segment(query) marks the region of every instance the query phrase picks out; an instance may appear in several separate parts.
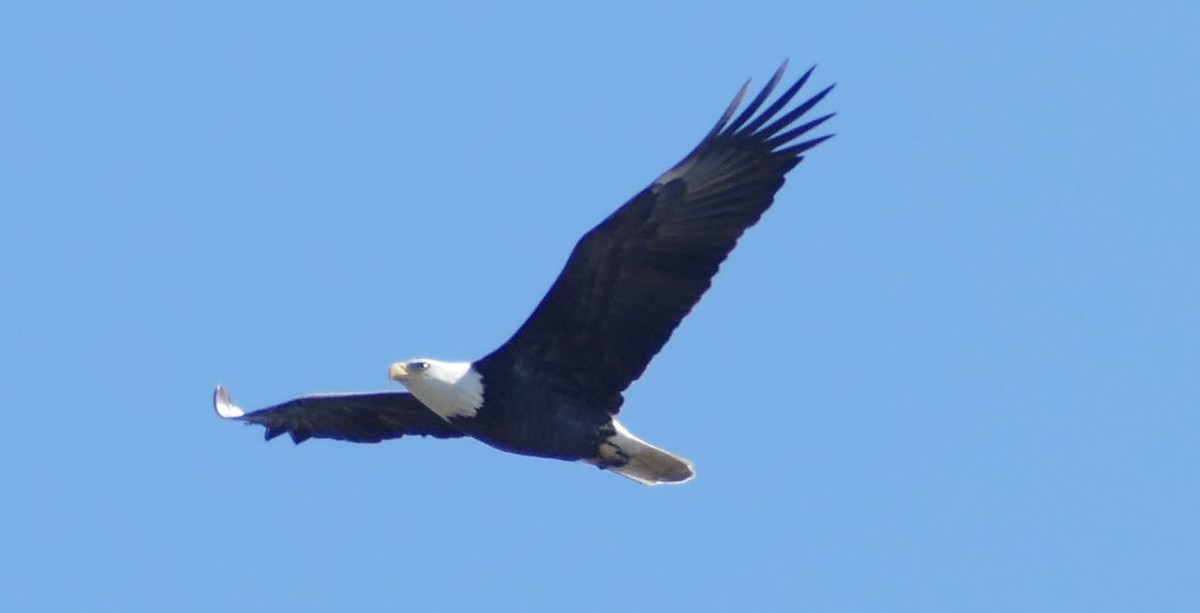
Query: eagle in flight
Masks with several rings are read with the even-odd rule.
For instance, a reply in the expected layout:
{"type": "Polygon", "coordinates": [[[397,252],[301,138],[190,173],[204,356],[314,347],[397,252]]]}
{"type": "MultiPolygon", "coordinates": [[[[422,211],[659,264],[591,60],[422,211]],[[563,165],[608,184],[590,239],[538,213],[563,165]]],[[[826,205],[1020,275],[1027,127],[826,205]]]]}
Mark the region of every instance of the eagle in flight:
{"type": "Polygon", "coordinates": [[[412,435],[446,438],[469,436],[501,450],[526,455],[589,463],[647,485],[685,482],[695,476],[692,462],[635,437],[616,418],[623,402],[622,392],[638,378],[710,285],[712,279],[745,230],[757,222],[804,154],[833,135],[810,136],[812,131],[833,116],[832,112],[809,119],[809,112],[831,91],[832,85],[795,104],[794,100],[813,72],[811,68],[768,104],[782,77],[786,62],[740,113],[736,113],[750,84],[744,85],[712,129],[688,155],[579,239],[558,278],[526,321],[507,342],[483,358],[465,363],[421,358],[392,363],[388,375],[408,391],[308,395],[248,413],[233,403],[223,385],[214,390],[214,408],[220,417],[265,426],[268,440],[287,432],[296,444],[313,437],[370,443],[412,435]]]}

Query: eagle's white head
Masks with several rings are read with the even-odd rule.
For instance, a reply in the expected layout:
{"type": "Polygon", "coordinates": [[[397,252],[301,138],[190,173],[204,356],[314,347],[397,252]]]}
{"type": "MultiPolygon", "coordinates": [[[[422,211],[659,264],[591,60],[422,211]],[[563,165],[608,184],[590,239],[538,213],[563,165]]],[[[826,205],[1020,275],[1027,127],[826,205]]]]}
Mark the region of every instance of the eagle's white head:
{"type": "Polygon", "coordinates": [[[483,403],[483,387],[482,376],[472,366],[471,362],[446,362],[425,358],[419,358],[392,364],[389,370],[389,378],[402,384],[419,400],[434,412],[446,419],[453,417],[474,417],[483,403]]]}

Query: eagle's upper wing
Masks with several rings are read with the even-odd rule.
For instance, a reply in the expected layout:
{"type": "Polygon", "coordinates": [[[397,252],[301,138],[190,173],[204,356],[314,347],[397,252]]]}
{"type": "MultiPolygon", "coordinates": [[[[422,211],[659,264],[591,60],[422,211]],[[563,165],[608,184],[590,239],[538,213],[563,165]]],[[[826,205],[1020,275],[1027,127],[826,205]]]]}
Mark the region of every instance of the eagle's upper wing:
{"type": "Polygon", "coordinates": [[[812,73],[812,68],[767,107],[762,106],[782,76],[783,66],[737,118],[733,117],[748,87],[744,85],[716,125],[690,154],[580,239],[552,287],[515,335],[481,362],[503,362],[517,371],[562,381],[590,392],[595,399],[614,410],[620,404],[620,392],[638,377],[710,285],[710,281],[743,232],[757,222],[783,184],[785,174],[802,160],[802,154],[832,136],[799,139],[833,115],[826,115],[797,124],[833,87],[828,87],[798,105],[788,105],[812,73]]]}
{"type": "Polygon", "coordinates": [[[287,432],[297,444],[314,437],[368,443],[374,443],[407,435],[423,435],[445,438],[464,436],[461,432],[430,410],[408,393],[394,392],[328,394],[305,396],[249,413],[232,403],[225,388],[219,385],[214,392],[214,408],[220,417],[266,426],[265,438],[269,440],[287,432]]]}

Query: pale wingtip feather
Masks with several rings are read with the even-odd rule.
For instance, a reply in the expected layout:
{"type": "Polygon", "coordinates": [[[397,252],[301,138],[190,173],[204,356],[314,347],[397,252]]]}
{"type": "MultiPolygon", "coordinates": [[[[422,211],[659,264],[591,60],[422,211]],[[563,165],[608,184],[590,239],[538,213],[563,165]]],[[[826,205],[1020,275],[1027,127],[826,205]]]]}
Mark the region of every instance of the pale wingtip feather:
{"type": "Polygon", "coordinates": [[[237,419],[242,417],[246,414],[241,408],[233,404],[226,389],[223,385],[217,385],[213,397],[213,404],[215,412],[222,418],[227,419],[237,419]]]}

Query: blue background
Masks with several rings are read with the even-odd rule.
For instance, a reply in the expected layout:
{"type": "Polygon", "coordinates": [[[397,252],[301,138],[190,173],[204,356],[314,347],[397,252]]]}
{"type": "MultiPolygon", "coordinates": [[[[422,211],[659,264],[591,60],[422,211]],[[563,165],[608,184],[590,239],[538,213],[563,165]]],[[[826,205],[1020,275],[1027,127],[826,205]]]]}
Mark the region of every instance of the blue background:
{"type": "Polygon", "coordinates": [[[1200,84],[1200,4],[1193,2],[1017,2],[890,2],[330,3],[8,3],[0,11],[0,412],[0,609],[7,611],[1132,611],[1200,611],[1200,413],[1200,84]],[[380,445],[262,443],[260,430],[220,421],[209,408],[212,386],[223,382],[250,409],[308,392],[388,389],[387,365],[410,356],[476,359],[506,339],[543,295],[577,237],[693,147],[747,76],[760,84],[789,56],[792,77],[817,62],[813,85],[840,83],[825,104],[838,137],[812,152],[718,276],[712,290],[629,394],[623,419],[639,436],[696,460],[699,478],[682,488],[646,488],[584,466],[502,454],[475,442],[411,439],[380,445]]]}

